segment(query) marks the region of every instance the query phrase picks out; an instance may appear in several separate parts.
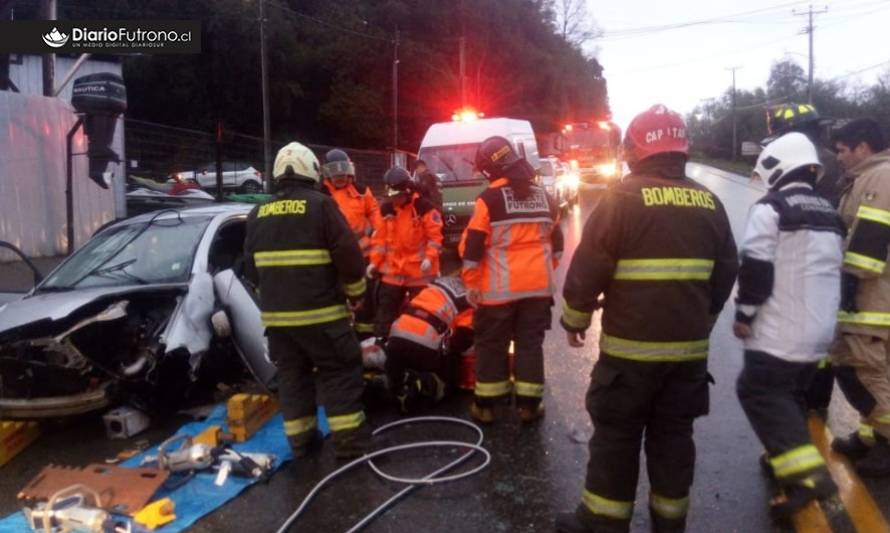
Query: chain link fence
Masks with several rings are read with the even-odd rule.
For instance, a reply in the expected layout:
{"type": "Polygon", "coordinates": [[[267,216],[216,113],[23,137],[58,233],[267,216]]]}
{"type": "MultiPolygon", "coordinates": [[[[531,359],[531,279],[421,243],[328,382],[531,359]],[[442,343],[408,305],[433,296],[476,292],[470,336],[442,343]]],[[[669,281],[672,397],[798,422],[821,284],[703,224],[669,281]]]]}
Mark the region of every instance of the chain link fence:
{"type": "MultiPolygon", "coordinates": [[[[246,163],[262,173],[264,168],[263,138],[227,131],[217,133],[176,127],[127,118],[125,122],[126,156],[130,163],[128,171],[130,175],[162,182],[180,172],[191,171],[207,166],[215,168],[217,149],[221,149],[224,169],[228,163],[246,163]]],[[[335,147],[344,149],[356,165],[357,181],[371,187],[377,195],[383,192],[383,174],[392,164],[394,154],[390,151],[335,147]]],[[[325,153],[336,146],[302,142],[322,161],[325,153]]],[[[417,155],[409,152],[398,151],[395,159],[402,166],[412,165],[417,155]]],[[[286,143],[281,140],[272,140],[272,157],[286,143]]]]}

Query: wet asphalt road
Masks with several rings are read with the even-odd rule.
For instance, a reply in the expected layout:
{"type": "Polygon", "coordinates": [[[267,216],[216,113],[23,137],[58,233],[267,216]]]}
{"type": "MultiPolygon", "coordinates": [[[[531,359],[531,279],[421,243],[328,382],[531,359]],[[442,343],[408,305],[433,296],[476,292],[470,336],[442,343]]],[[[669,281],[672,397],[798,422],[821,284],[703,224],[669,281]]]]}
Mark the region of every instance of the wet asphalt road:
{"type": "MultiPolygon", "coordinates": [[[[598,324],[589,332],[584,349],[569,349],[554,312],[554,328],[548,333],[545,345],[547,381],[545,418],[535,426],[521,428],[511,409],[503,408],[500,422],[485,430],[485,446],[492,452],[492,466],[469,480],[417,490],[366,528],[368,532],[520,532],[553,531],[553,514],[574,508],[580,498],[587,458],[586,443],[593,430],[583,405],[590,372],[597,355],[598,324]]],[[[738,404],[733,385],[741,366],[741,346],[730,334],[730,310],[725,309],[712,334],[710,370],[717,382],[711,389],[711,414],[695,423],[698,458],[688,526],[690,532],[751,532],[772,530],[765,508],[769,491],[756,463],[761,449],[738,404]]],[[[274,531],[319,480],[338,467],[328,445],[317,457],[287,464],[265,485],[257,485],[194,526],[191,531],[274,531]]],[[[60,429],[56,436],[47,436],[0,472],[0,515],[15,510],[14,493],[48,460],[79,465],[108,455],[125,444],[104,442],[96,421],[60,429]]],[[[401,488],[378,479],[367,467],[346,473],[320,493],[291,531],[345,531],[401,488]]],[[[690,165],[689,174],[711,188],[725,203],[738,241],[748,208],[763,192],[709,168],[690,165]]],[[[379,462],[391,474],[420,477],[454,459],[456,452],[407,452],[379,462]]],[[[473,440],[469,430],[439,424],[418,426],[387,435],[386,444],[422,439],[473,440]]],[[[580,206],[563,221],[569,258],[598,191],[586,191],[580,206]]],[[[830,427],[836,435],[855,427],[856,417],[837,393],[830,414],[830,427]]],[[[647,509],[648,485],[642,468],[632,531],[649,531],[647,509]]],[[[468,418],[469,392],[439,405],[432,414],[468,418]]],[[[867,485],[886,515],[890,506],[890,481],[867,485]]],[[[378,426],[397,417],[389,408],[379,407],[371,411],[370,420],[378,426]]],[[[160,440],[181,422],[175,419],[152,430],[152,440],[160,440]]],[[[561,281],[568,262],[559,268],[561,281]]]]}

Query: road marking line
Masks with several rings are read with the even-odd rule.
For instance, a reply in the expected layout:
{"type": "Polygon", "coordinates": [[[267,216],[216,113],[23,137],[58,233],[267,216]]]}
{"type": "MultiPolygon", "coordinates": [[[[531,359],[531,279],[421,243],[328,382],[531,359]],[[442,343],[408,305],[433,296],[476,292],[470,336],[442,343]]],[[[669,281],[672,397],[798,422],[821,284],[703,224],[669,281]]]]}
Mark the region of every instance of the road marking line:
{"type": "Polygon", "coordinates": [[[830,443],[833,437],[821,418],[812,415],[809,419],[809,427],[813,442],[825,459],[829,471],[839,490],[839,495],[854,526],[859,533],[890,533],[890,526],[876,503],[847,459],[831,450],[830,443]]]}

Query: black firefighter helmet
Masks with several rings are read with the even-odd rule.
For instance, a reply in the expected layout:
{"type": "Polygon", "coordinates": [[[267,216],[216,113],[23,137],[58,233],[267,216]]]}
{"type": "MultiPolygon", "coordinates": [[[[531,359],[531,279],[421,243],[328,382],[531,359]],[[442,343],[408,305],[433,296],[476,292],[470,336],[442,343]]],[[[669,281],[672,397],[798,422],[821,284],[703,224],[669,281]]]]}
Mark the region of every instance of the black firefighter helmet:
{"type": "Polygon", "coordinates": [[[506,138],[499,136],[493,136],[483,141],[478,148],[475,160],[475,166],[488,180],[494,180],[503,177],[513,180],[530,180],[534,178],[535,172],[533,168],[523,157],[519,156],[506,138]]]}

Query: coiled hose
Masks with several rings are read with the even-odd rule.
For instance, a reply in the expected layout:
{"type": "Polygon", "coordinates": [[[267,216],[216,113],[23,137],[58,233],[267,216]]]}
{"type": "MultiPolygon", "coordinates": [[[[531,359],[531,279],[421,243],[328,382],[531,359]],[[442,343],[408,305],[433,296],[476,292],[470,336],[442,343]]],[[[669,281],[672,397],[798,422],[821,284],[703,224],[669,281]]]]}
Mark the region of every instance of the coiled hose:
{"type": "Polygon", "coordinates": [[[481,446],[484,436],[480,427],[470,421],[451,417],[425,416],[402,419],[381,426],[373,432],[375,436],[400,426],[417,423],[448,423],[461,425],[474,430],[478,436],[476,444],[462,441],[425,441],[403,444],[384,448],[365,455],[342,466],[324,478],[310,491],[297,508],[276,532],[285,533],[301,515],[318,492],[329,482],[344,473],[365,463],[379,476],[389,481],[408,485],[395,494],[349,529],[347,533],[353,533],[363,528],[403,497],[420,486],[452,482],[472,476],[480,472],[491,463],[491,454],[481,446]],[[466,448],[468,451],[450,463],[421,478],[407,478],[390,475],[383,471],[373,462],[374,458],[405,450],[424,448],[451,448],[453,447],[466,448]],[[477,452],[481,453],[484,458],[481,464],[465,472],[448,476],[437,477],[465,462],[477,452]]]}

